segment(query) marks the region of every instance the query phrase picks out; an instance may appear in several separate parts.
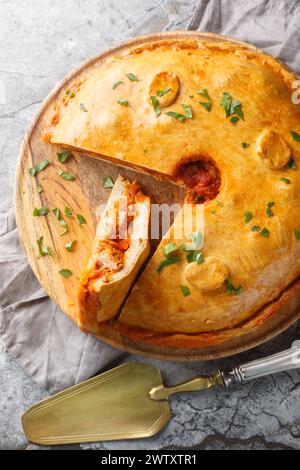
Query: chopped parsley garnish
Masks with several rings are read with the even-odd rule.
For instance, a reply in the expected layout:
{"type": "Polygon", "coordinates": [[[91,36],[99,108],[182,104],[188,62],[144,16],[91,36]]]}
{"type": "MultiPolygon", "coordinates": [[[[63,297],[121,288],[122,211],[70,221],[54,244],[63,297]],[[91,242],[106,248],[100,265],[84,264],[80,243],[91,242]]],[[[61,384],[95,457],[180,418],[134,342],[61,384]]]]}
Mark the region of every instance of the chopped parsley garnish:
{"type": "Polygon", "coordinates": [[[212,107],[212,103],[208,102],[199,102],[199,104],[209,112],[211,111],[212,107]]]}
{"type": "Polygon", "coordinates": [[[193,117],[192,107],[189,105],[182,104],[183,109],[184,111],[184,115],[185,115],[187,119],[192,119],[193,117]]]}
{"type": "Polygon", "coordinates": [[[154,111],[155,111],[155,114],[158,118],[161,114],[161,111],[158,99],[157,100],[156,96],[151,96],[151,100],[154,111]]]}
{"type": "Polygon", "coordinates": [[[204,89],[197,91],[198,94],[204,97],[208,100],[208,102],[204,102],[202,101],[198,103],[203,107],[209,112],[211,111],[212,107],[212,101],[207,89],[204,89]]]}
{"type": "Polygon", "coordinates": [[[160,263],[157,269],[158,274],[159,273],[166,267],[170,265],[176,264],[180,262],[180,258],[177,256],[168,256],[162,261],[160,263]]]}
{"type": "Polygon", "coordinates": [[[180,288],[183,296],[186,297],[190,295],[191,293],[189,287],[182,285],[180,285],[180,288]]]}
{"type": "Polygon", "coordinates": [[[33,176],[35,176],[45,169],[47,168],[50,163],[47,159],[40,161],[38,164],[28,170],[30,175],[33,176]]]}
{"type": "Polygon", "coordinates": [[[80,107],[81,111],[85,112],[89,112],[88,111],[84,104],[82,103],[80,103],[80,107]]]}
{"type": "Polygon", "coordinates": [[[120,81],[116,81],[112,86],[112,89],[116,89],[119,85],[124,84],[124,82],[119,80],[120,81]]]}
{"type": "Polygon", "coordinates": [[[243,290],[241,286],[237,287],[234,286],[232,282],[228,279],[227,281],[226,279],[226,289],[228,294],[231,295],[239,295],[241,294],[243,290]]]}
{"type": "Polygon", "coordinates": [[[261,236],[265,238],[269,238],[270,234],[269,230],[267,228],[263,228],[261,232],[260,233],[261,236]]]}
{"type": "Polygon", "coordinates": [[[252,212],[246,212],[244,215],[244,217],[245,223],[249,223],[252,220],[253,216],[252,212]]]}
{"type": "Polygon", "coordinates": [[[272,210],[272,208],[275,204],[275,202],[269,202],[267,206],[266,213],[266,214],[268,217],[272,217],[274,214],[272,210]]]}
{"type": "Polygon", "coordinates": [[[76,179],[75,176],[74,176],[67,172],[63,170],[58,170],[58,175],[64,179],[70,181],[74,181],[76,179]]]}
{"type": "Polygon", "coordinates": [[[261,227],[259,226],[253,226],[251,230],[253,232],[260,232],[261,231],[261,227]]]}
{"type": "Polygon", "coordinates": [[[61,236],[67,233],[68,232],[68,228],[67,224],[62,217],[61,214],[60,210],[57,208],[56,208],[52,211],[53,213],[57,219],[59,223],[64,229],[62,233],[60,234],[61,236]]]}
{"type": "Polygon", "coordinates": [[[48,247],[44,247],[43,244],[43,237],[40,237],[37,241],[38,248],[39,252],[39,256],[42,257],[47,255],[52,256],[53,254],[52,248],[47,246],[48,247]]]}
{"type": "Polygon", "coordinates": [[[292,131],[291,130],[291,134],[295,141],[300,142],[300,134],[296,133],[298,132],[292,131]]]}
{"type": "Polygon", "coordinates": [[[198,264],[203,264],[204,262],[204,255],[198,251],[190,251],[186,256],[186,260],[187,258],[188,263],[196,262],[198,264]]]}
{"type": "Polygon", "coordinates": [[[300,240],[300,232],[297,228],[296,230],[295,228],[294,233],[296,240],[300,240]]]}
{"type": "Polygon", "coordinates": [[[217,200],[215,201],[217,206],[219,207],[223,207],[223,204],[219,201],[217,200]]]}
{"type": "Polygon", "coordinates": [[[224,110],[226,114],[226,118],[231,117],[231,122],[234,123],[238,122],[240,119],[244,121],[244,114],[243,112],[241,103],[238,101],[233,99],[230,93],[226,92],[224,92],[222,97],[221,104],[221,105],[224,110]]]}
{"type": "Polygon", "coordinates": [[[103,178],[102,183],[104,189],[109,189],[113,188],[114,184],[114,183],[111,177],[109,176],[107,176],[103,178]]]}
{"type": "Polygon", "coordinates": [[[127,75],[126,73],[126,76],[131,82],[138,81],[138,79],[136,75],[132,73],[128,73],[127,75]]]}
{"type": "Polygon", "coordinates": [[[172,90],[172,88],[168,88],[166,89],[162,89],[157,91],[157,96],[162,97],[168,93],[172,90]]]}
{"type": "Polygon", "coordinates": [[[288,178],[284,177],[279,180],[283,182],[286,184],[291,184],[291,182],[288,178]]]}
{"type": "Polygon", "coordinates": [[[176,112],[168,111],[170,112],[166,112],[165,114],[172,118],[177,120],[181,122],[185,121],[188,118],[185,115],[181,114],[180,114],[176,112]]]}
{"type": "Polygon", "coordinates": [[[63,269],[59,271],[59,275],[60,273],[63,277],[68,278],[72,276],[73,274],[71,270],[67,269],[63,269]]]}
{"type": "Polygon", "coordinates": [[[171,254],[177,251],[178,249],[177,244],[176,246],[175,242],[171,242],[164,247],[163,248],[163,252],[166,257],[167,257],[171,254]]]}
{"type": "Polygon", "coordinates": [[[240,118],[236,116],[232,116],[234,117],[231,117],[230,121],[232,121],[230,122],[234,124],[238,122],[239,122],[240,118]]]}
{"type": "Polygon", "coordinates": [[[79,225],[82,225],[87,223],[86,219],[81,214],[77,214],[77,218],[79,225]]]}
{"type": "Polygon", "coordinates": [[[33,216],[35,217],[40,216],[44,216],[48,214],[49,213],[49,209],[46,207],[42,207],[40,208],[34,208],[33,212],[33,216]]]}
{"type": "Polygon", "coordinates": [[[40,195],[43,191],[43,188],[41,184],[38,184],[37,189],[37,190],[40,195]]]}
{"type": "Polygon", "coordinates": [[[73,250],[73,248],[76,242],[76,240],[69,242],[66,244],[65,243],[65,248],[68,252],[72,252],[73,250]]]}
{"type": "Polygon", "coordinates": [[[75,97],[75,92],[69,89],[66,91],[66,95],[71,98],[75,97]]]}
{"type": "Polygon", "coordinates": [[[117,103],[121,105],[122,106],[128,107],[129,106],[129,102],[128,99],[123,99],[121,98],[117,100],[117,103]]]}
{"type": "Polygon", "coordinates": [[[242,142],[242,147],[245,149],[251,146],[249,145],[251,144],[245,143],[247,142],[242,142]]]}
{"type": "Polygon", "coordinates": [[[211,102],[211,99],[207,89],[202,89],[198,91],[197,90],[197,94],[198,94],[205,97],[206,98],[211,102]]]}
{"type": "Polygon", "coordinates": [[[288,163],[288,167],[291,169],[297,169],[297,165],[294,159],[291,158],[288,163]]]}
{"type": "Polygon", "coordinates": [[[73,215],[71,210],[70,208],[66,206],[64,210],[65,215],[70,218],[72,218],[73,215]]]}
{"type": "Polygon", "coordinates": [[[61,163],[65,163],[72,155],[70,151],[64,151],[62,152],[57,152],[57,158],[61,163]]]}

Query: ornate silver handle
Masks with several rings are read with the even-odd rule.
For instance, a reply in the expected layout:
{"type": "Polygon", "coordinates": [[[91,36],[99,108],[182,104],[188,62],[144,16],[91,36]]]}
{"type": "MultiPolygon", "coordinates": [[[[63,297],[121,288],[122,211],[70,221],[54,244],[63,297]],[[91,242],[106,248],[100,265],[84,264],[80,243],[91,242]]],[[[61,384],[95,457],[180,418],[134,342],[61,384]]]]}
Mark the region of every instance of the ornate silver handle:
{"type": "Polygon", "coordinates": [[[280,372],[295,369],[300,367],[300,341],[295,341],[290,349],[263,359],[251,362],[237,367],[230,371],[223,371],[221,372],[224,384],[227,387],[232,384],[237,383],[244,383],[254,379],[266,376],[280,372]]]}

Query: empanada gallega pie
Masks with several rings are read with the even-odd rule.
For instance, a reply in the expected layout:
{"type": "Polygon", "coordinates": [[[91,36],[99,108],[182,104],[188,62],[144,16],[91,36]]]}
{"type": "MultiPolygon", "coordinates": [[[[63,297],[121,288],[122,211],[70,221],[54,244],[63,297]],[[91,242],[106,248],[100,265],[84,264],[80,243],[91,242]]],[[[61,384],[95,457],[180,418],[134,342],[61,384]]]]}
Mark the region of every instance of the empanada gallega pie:
{"type": "MultiPolygon", "coordinates": [[[[127,335],[170,344],[172,338],[181,335],[180,347],[190,348],[189,338],[199,335],[224,332],[253,319],[266,307],[279,305],[284,292],[300,275],[300,109],[292,101],[294,75],[274,59],[260,52],[242,45],[222,42],[166,38],[142,45],[129,47],[127,51],[105,58],[101,64],[87,72],[68,89],[58,106],[45,137],[52,143],[83,150],[123,166],[127,166],[177,181],[186,187],[186,204],[192,204],[193,210],[187,215],[182,211],[139,277],[124,305],[115,327],[127,335]],[[193,221],[198,204],[203,204],[205,228],[204,245],[200,244],[200,234],[196,232],[174,240],[174,231],[193,221]]],[[[97,334],[97,326],[94,322],[89,330],[97,334]]]]}

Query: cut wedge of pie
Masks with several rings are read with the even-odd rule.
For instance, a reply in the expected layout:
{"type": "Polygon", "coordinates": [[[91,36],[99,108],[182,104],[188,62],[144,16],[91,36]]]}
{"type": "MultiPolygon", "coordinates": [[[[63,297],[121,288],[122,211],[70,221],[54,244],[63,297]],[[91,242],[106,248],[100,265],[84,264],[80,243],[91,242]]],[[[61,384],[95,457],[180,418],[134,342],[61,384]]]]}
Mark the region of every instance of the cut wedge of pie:
{"type": "MultiPolygon", "coordinates": [[[[118,330],[132,336],[159,337],[162,344],[175,334],[185,336],[184,347],[189,347],[189,335],[224,332],[255,318],[262,310],[272,304],[280,305],[280,298],[300,273],[300,107],[292,102],[294,75],[274,59],[256,50],[228,42],[202,41],[168,38],[140,46],[128,47],[126,51],[103,59],[102,63],[89,70],[77,81],[69,84],[57,105],[52,121],[44,133],[50,143],[83,150],[122,166],[127,166],[177,181],[186,187],[186,204],[137,281],[132,283],[147,251],[145,244],[137,250],[127,276],[126,263],[111,251],[120,249],[102,242],[104,235],[98,232],[92,256],[82,282],[80,323],[95,334],[101,322],[115,315],[129,288],[129,284],[134,284],[115,325],[118,330]],[[203,244],[196,243],[200,230],[185,231],[197,221],[197,207],[203,205],[204,223],[203,244]],[[90,275],[99,261],[101,276],[94,280],[90,275]],[[184,210],[187,205],[193,206],[190,212],[184,210]],[[125,286],[118,290],[118,282],[125,286]]],[[[112,192],[113,198],[120,182],[112,192]]]]}

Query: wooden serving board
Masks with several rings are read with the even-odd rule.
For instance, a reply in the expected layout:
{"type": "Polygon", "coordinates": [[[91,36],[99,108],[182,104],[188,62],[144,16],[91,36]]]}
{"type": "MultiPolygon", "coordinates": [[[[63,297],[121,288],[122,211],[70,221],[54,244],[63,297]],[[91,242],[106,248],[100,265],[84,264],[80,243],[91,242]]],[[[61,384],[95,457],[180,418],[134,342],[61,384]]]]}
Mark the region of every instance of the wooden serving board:
{"type": "MultiPolygon", "coordinates": [[[[181,33],[160,33],[131,40],[116,48],[104,53],[90,60],[69,75],[45,100],[33,124],[26,134],[20,154],[15,183],[15,210],[18,229],[29,262],[38,279],[53,301],[71,318],[76,322],[78,308],[77,301],[77,293],[79,277],[90,250],[94,236],[97,222],[97,210],[100,204],[107,201],[110,191],[103,189],[102,181],[105,176],[111,176],[114,181],[119,174],[131,180],[138,180],[147,194],[157,203],[183,202],[183,190],[167,181],[157,182],[154,177],[79,153],[75,151],[66,164],[61,164],[57,158],[57,152],[61,149],[44,142],[41,138],[53,114],[54,105],[78,77],[97,65],[106,57],[126,49],[129,46],[138,45],[166,37],[170,38],[185,37],[203,40],[224,40],[242,44],[238,41],[210,34],[202,34],[195,32],[183,32],[181,33]],[[31,176],[27,170],[44,159],[50,160],[50,165],[36,177],[31,176]],[[39,257],[37,241],[42,235],[45,246],[53,247],[54,256],[39,257]],[[55,208],[59,208],[69,228],[68,234],[61,236],[62,228],[52,211],[55,208]],[[75,181],[66,181],[57,175],[60,168],[76,176],[75,181]],[[33,217],[33,208],[48,207],[50,212],[47,216],[33,217]],[[64,246],[67,242],[77,240],[73,253],[69,253],[64,246]],[[62,269],[70,269],[74,275],[67,279],[58,272],[62,269]],[[80,214],[85,217],[87,224],[79,225],[75,214],[80,214]],[[69,218],[64,215],[66,205],[73,211],[73,218],[69,218]],[[42,184],[43,192],[38,194],[37,184],[42,184]]],[[[225,345],[213,346],[207,350],[191,350],[165,349],[161,347],[145,345],[120,336],[106,327],[98,338],[118,348],[164,359],[182,360],[209,359],[226,356],[254,346],[277,334],[295,321],[296,316],[286,316],[284,324],[270,326],[267,330],[250,337],[248,341],[244,338],[239,342],[235,342],[225,345]]]]}

